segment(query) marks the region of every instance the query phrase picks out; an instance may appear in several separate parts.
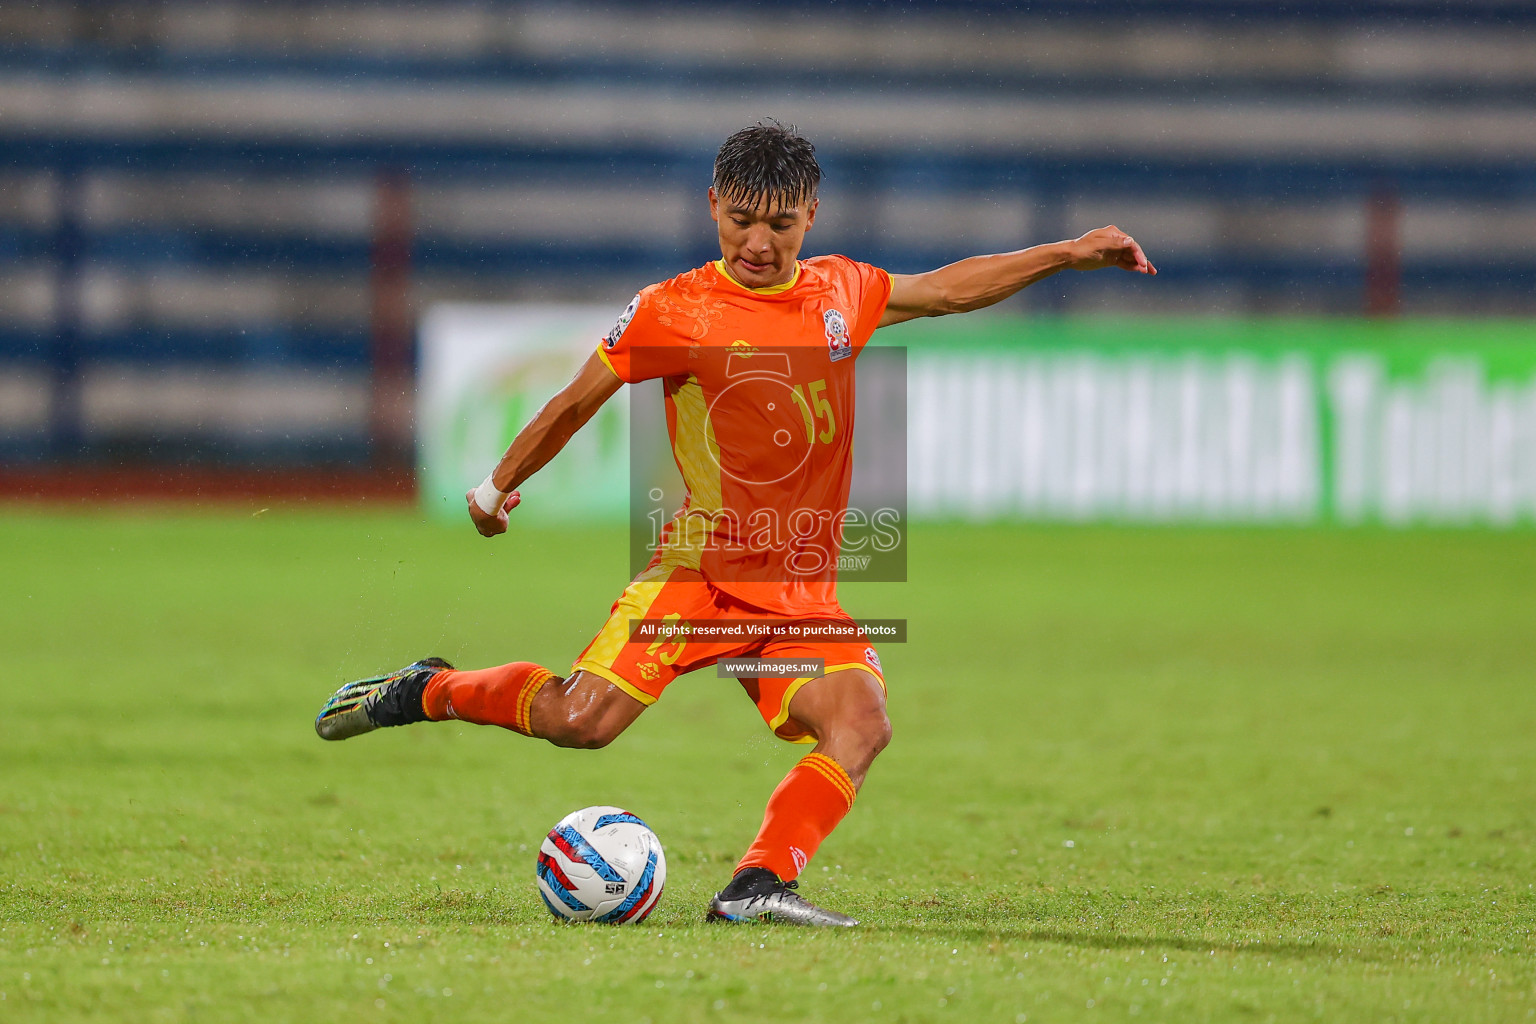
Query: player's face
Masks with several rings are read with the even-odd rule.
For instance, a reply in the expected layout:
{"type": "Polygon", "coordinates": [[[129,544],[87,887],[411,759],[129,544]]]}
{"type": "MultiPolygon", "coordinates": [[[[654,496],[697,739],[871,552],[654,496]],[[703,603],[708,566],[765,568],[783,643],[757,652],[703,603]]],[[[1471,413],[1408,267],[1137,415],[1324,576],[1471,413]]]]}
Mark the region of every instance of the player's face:
{"type": "Polygon", "coordinates": [[[813,225],[818,201],[813,199],[802,207],[781,208],[765,198],[752,207],[730,202],[722,202],[712,187],[709,192],[711,217],[717,224],[723,259],[730,274],[737,282],[752,288],[768,287],[786,283],[793,277],[796,260],[806,232],[813,225]]]}

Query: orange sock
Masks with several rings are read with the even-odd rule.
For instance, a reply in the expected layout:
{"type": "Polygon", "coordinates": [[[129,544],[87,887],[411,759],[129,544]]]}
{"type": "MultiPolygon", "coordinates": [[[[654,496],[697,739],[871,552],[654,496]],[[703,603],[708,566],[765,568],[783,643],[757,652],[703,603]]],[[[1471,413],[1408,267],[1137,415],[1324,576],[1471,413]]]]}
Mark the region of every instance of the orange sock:
{"type": "Polygon", "coordinates": [[[551,672],[533,663],[516,662],[504,666],[472,671],[445,670],[432,677],[423,691],[422,703],[428,718],[435,721],[455,719],[476,724],[496,725],[531,736],[530,715],[533,699],[543,685],[555,677],[551,672]]]}
{"type": "Polygon", "coordinates": [[[803,869],[822,843],[851,809],[857,792],[851,779],[841,766],[825,755],[813,753],[799,761],[770,796],[760,832],[735,870],[747,867],[765,867],[786,881],[794,879],[803,869]]]}

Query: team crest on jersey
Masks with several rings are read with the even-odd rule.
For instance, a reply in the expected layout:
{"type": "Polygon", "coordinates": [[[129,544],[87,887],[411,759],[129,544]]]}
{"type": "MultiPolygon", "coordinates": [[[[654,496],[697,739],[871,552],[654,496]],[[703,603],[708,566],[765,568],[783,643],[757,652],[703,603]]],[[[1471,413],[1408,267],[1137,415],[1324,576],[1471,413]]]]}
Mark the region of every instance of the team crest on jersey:
{"type": "Polygon", "coordinates": [[[874,648],[867,647],[864,655],[866,662],[874,668],[878,672],[883,673],[883,669],[878,655],[874,648]]]}
{"type": "Polygon", "coordinates": [[[851,356],[853,351],[846,321],[842,313],[834,308],[829,308],[824,313],[824,327],[829,349],[829,357],[831,361],[837,361],[851,356]]]}
{"type": "Polygon", "coordinates": [[[634,317],[642,297],[638,293],[627,306],[603,341],[605,349],[611,350],[616,346],[634,317]]]}

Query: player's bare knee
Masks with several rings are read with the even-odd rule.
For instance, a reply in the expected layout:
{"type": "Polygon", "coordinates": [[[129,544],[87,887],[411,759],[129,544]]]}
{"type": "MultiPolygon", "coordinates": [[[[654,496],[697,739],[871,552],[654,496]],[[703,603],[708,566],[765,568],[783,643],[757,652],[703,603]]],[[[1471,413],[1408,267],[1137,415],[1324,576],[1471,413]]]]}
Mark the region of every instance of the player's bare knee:
{"type": "Polygon", "coordinates": [[[884,689],[871,684],[864,692],[852,710],[858,731],[877,752],[887,746],[891,740],[892,726],[888,716],[884,689]]]}
{"type": "Polygon", "coordinates": [[[884,706],[869,709],[863,712],[857,721],[856,732],[867,752],[868,759],[872,760],[888,746],[892,738],[892,726],[884,706]]]}
{"type": "Polygon", "coordinates": [[[572,735],[566,742],[559,745],[569,748],[577,749],[592,750],[600,749],[608,745],[614,737],[595,730],[585,730],[572,735]]]}
{"type": "Polygon", "coordinates": [[[546,738],[556,746],[578,749],[599,749],[611,743],[619,733],[601,715],[583,714],[578,713],[561,719],[546,738]]]}
{"type": "Polygon", "coordinates": [[[878,714],[878,722],[873,725],[870,734],[872,750],[872,756],[877,755],[888,747],[893,737],[893,730],[891,722],[883,707],[878,714]]]}
{"type": "Polygon", "coordinates": [[[579,749],[598,749],[609,745],[634,720],[640,707],[633,699],[615,690],[602,680],[594,684],[592,679],[579,672],[556,687],[547,687],[539,696],[532,718],[538,736],[559,747],[579,749]]]}
{"type": "Polygon", "coordinates": [[[823,737],[832,749],[836,750],[850,771],[861,773],[891,743],[892,727],[882,702],[872,701],[847,710],[828,726],[823,737]]]}

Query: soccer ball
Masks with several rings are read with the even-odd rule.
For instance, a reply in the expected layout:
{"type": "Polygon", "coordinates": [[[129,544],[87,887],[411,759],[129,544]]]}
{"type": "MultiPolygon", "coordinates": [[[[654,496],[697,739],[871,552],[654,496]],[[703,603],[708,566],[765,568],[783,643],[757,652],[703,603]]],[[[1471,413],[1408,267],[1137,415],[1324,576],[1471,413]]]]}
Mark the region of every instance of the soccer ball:
{"type": "Polygon", "coordinates": [[[558,919],[618,924],[642,922],[655,907],[663,890],[666,872],[664,853],[659,839],[638,816],[614,806],[595,806],[572,812],[551,829],[540,848],[536,868],[538,891],[549,909],[558,919]]]}

